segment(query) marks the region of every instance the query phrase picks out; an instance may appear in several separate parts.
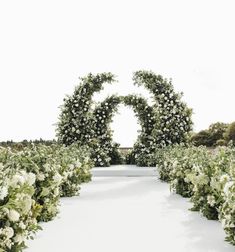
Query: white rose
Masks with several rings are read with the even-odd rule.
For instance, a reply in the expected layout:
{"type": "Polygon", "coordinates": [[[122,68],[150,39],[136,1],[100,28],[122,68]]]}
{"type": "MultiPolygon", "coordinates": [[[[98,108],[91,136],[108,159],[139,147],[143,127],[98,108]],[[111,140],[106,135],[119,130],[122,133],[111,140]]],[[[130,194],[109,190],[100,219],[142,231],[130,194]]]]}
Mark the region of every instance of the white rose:
{"type": "Polygon", "coordinates": [[[60,183],[62,180],[62,176],[58,173],[53,176],[53,180],[57,183],[60,183]]]}
{"type": "Polygon", "coordinates": [[[80,168],[82,164],[81,163],[79,160],[77,160],[75,166],[78,168],[80,168]]]}
{"type": "Polygon", "coordinates": [[[36,178],[35,174],[31,173],[29,173],[27,177],[27,181],[29,185],[33,185],[35,182],[36,178]]]}
{"type": "Polygon", "coordinates": [[[226,183],[224,187],[224,191],[225,195],[228,195],[229,194],[229,190],[234,184],[234,182],[232,181],[230,181],[226,183]]]}
{"type": "Polygon", "coordinates": [[[19,184],[24,184],[25,182],[25,180],[23,176],[17,174],[13,176],[10,182],[10,185],[13,187],[15,187],[19,184]]]}
{"type": "Polygon", "coordinates": [[[39,181],[43,181],[45,179],[45,175],[41,173],[40,172],[37,176],[37,178],[39,181]]]}
{"type": "Polygon", "coordinates": [[[19,227],[22,229],[26,229],[26,225],[21,221],[19,224],[19,227]]]}
{"type": "Polygon", "coordinates": [[[14,236],[14,232],[13,228],[9,227],[6,227],[3,231],[2,233],[9,239],[14,236]]]}
{"type": "Polygon", "coordinates": [[[208,195],[207,198],[208,204],[212,207],[216,204],[215,197],[212,195],[208,195]]]}
{"type": "Polygon", "coordinates": [[[20,215],[16,210],[12,209],[10,210],[9,211],[8,216],[9,220],[13,222],[17,222],[19,220],[20,216],[20,215]]]}
{"type": "Polygon", "coordinates": [[[14,241],[19,244],[20,244],[25,241],[25,237],[21,234],[17,234],[14,238],[14,241]]]}
{"type": "Polygon", "coordinates": [[[2,200],[7,196],[8,192],[8,188],[4,186],[5,187],[1,187],[0,190],[0,200],[2,200]]]}

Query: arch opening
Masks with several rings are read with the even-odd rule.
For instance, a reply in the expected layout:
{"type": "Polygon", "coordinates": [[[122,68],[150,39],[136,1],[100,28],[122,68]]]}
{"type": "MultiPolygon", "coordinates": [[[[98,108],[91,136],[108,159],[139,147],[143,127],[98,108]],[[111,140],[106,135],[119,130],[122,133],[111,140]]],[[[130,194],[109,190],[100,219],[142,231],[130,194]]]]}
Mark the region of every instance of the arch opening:
{"type": "Polygon", "coordinates": [[[113,119],[110,125],[113,134],[113,138],[114,142],[116,142],[120,144],[120,148],[125,148],[129,149],[133,148],[134,143],[137,141],[138,135],[141,128],[140,123],[139,125],[138,120],[135,115],[133,109],[130,108],[123,104],[120,104],[118,110],[116,114],[114,114],[113,119]]]}

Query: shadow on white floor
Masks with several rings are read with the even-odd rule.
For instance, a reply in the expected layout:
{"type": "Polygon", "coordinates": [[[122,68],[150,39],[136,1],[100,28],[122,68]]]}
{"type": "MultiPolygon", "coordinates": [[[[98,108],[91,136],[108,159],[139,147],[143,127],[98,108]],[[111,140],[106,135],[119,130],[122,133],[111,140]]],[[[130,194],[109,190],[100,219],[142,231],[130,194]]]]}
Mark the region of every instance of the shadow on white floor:
{"type": "Polygon", "coordinates": [[[168,184],[158,181],[156,177],[95,177],[91,183],[82,186],[81,197],[65,198],[61,200],[61,212],[58,218],[51,222],[43,224],[44,231],[39,232],[35,240],[28,243],[29,247],[26,251],[31,252],[49,252],[53,251],[60,252],[73,252],[77,251],[82,252],[158,252],[166,252],[233,252],[235,248],[224,241],[224,233],[220,223],[216,221],[209,221],[202,217],[197,213],[188,210],[191,206],[188,200],[176,195],[170,193],[168,184]]]}

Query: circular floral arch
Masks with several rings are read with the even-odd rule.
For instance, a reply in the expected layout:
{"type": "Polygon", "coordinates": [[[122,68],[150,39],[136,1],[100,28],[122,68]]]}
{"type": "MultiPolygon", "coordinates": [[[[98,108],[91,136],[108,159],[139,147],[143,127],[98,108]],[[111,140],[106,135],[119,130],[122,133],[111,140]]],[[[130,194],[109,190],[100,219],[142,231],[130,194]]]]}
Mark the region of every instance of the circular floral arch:
{"type": "Polygon", "coordinates": [[[153,96],[153,104],[151,107],[145,98],[135,95],[121,96],[113,95],[108,97],[103,101],[97,104],[92,101],[93,94],[102,90],[104,83],[110,83],[115,82],[114,74],[108,73],[104,73],[95,75],[91,74],[81,79],[80,85],[76,87],[72,96],[68,96],[64,99],[64,103],[61,107],[61,112],[57,129],[58,140],[64,144],[69,145],[75,142],[82,146],[85,145],[90,147],[92,157],[96,166],[106,166],[123,162],[123,159],[118,149],[119,144],[113,142],[110,124],[114,115],[117,111],[119,104],[124,104],[131,107],[136,115],[141,126],[141,130],[136,143],[135,143],[132,151],[128,157],[129,162],[142,166],[151,165],[151,156],[155,153],[158,148],[162,148],[168,145],[173,144],[186,143],[190,132],[192,128],[191,114],[192,112],[185,103],[181,101],[182,94],[175,93],[171,80],[164,79],[161,75],[157,75],[150,71],[136,71],[133,76],[134,85],[142,85],[148,89],[153,96]]]}

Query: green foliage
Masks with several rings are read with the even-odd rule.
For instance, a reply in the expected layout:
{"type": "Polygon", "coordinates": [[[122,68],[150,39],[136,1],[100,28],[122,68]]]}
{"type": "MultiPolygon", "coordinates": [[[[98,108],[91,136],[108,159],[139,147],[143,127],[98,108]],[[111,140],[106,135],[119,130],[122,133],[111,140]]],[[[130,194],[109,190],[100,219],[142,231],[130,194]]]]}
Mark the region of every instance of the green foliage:
{"type": "Polygon", "coordinates": [[[230,142],[231,141],[234,145],[235,143],[235,122],[234,122],[230,124],[226,131],[224,135],[226,140],[228,141],[226,142],[230,142]]]}
{"type": "Polygon", "coordinates": [[[227,145],[227,141],[223,139],[219,139],[218,141],[217,139],[215,146],[226,146],[227,145]]]}
{"type": "Polygon", "coordinates": [[[207,130],[203,130],[193,135],[191,138],[192,143],[196,146],[204,145],[205,146],[210,147],[226,145],[226,142],[224,136],[228,128],[228,124],[217,122],[218,123],[211,124],[207,130]]]}
{"type": "Polygon", "coordinates": [[[191,138],[192,143],[196,146],[204,146],[211,147],[213,145],[211,141],[211,136],[209,131],[207,130],[203,130],[193,135],[191,138]]]}
{"type": "Polygon", "coordinates": [[[40,227],[37,221],[48,221],[54,218],[58,212],[59,196],[69,196],[78,195],[81,183],[88,182],[91,178],[90,169],[93,164],[90,160],[88,150],[79,148],[74,145],[68,147],[57,145],[46,146],[38,144],[27,147],[18,152],[9,148],[0,148],[0,251],[22,251],[26,246],[26,239],[30,238],[40,227]]]}
{"type": "Polygon", "coordinates": [[[172,190],[185,197],[190,197],[193,204],[192,210],[199,211],[204,216],[209,219],[220,220],[226,233],[226,240],[235,245],[235,210],[234,206],[235,198],[235,148],[231,147],[221,147],[214,151],[213,152],[204,147],[169,146],[156,152],[155,157],[160,179],[169,182],[172,190]]]}

